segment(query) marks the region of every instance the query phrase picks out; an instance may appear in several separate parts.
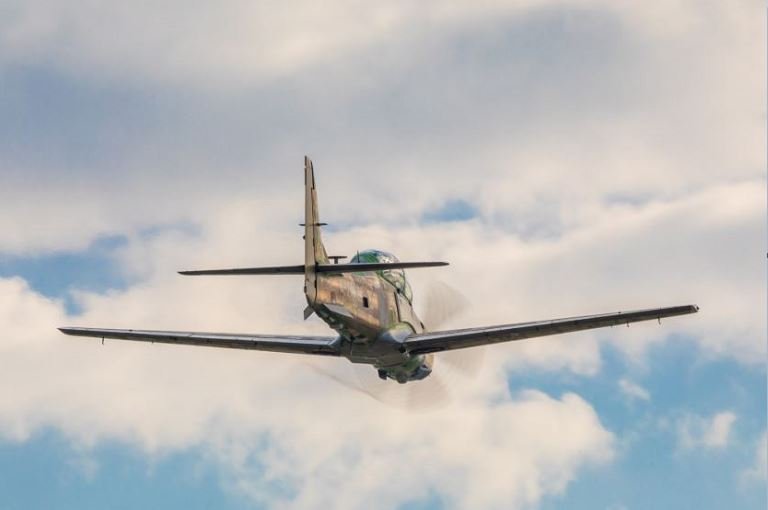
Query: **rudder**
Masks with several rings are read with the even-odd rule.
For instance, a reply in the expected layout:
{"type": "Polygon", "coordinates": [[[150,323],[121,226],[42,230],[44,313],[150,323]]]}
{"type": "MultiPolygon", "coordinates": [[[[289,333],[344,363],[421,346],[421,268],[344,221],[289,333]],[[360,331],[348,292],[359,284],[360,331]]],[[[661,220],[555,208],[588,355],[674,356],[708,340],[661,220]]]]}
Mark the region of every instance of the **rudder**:
{"type": "Polygon", "coordinates": [[[316,302],[316,265],[321,264],[328,264],[328,257],[321,236],[320,228],[323,224],[319,220],[317,198],[312,160],[305,155],[305,220],[304,224],[305,230],[304,236],[305,246],[305,293],[310,306],[316,302]]]}

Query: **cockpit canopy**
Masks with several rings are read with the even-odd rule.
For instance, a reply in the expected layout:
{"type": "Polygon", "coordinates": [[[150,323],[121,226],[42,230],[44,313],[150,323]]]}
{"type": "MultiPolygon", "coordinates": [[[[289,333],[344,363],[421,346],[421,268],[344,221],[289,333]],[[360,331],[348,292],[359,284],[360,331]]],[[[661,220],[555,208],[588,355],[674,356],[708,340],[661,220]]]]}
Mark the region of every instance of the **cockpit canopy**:
{"type": "Polygon", "coordinates": [[[399,262],[398,258],[392,254],[383,251],[372,249],[369,249],[357,252],[351,259],[349,263],[390,263],[399,262]]]}
{"type": "MultiPolygon", "coordinates": [[[[412,290],[406,279],[405,272],[401,269],[379,271],[377,272],[411,303],[412,300],[412,290]]],[[[349,264],[360,263],[392,263],[399,262],[398,258],[392,254],[378,250],[372,249],[357,252],[350,260],[349,264]]]]}

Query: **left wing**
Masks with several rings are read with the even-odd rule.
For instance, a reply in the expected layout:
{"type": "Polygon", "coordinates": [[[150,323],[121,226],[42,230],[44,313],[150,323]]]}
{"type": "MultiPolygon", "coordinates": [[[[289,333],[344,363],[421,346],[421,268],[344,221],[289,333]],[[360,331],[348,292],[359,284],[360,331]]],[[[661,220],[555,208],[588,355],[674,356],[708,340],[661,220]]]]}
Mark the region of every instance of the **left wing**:
{"type": "Polygon", "coordinates": [[[413,335],[404,341],[405,350],[412,354],[422,354],[525,339],[529,338],[624,324],[698,312],[698,306],[694,305],[681,306],[604,314],[495,326],[435,332],[413,335]]]}
{"type": "Polygon", "coordinates": [[[246,349],[298,354],[310,354],[340,356],[339,346],[340,340],[336,337],[294,336],[278,335],[252,335],[186,332],[119,329],[103,329],[71,327],[59,328],[62,333],[69,335],[103,338],[109,338],[149,342],[242,349],[246,349]]]}

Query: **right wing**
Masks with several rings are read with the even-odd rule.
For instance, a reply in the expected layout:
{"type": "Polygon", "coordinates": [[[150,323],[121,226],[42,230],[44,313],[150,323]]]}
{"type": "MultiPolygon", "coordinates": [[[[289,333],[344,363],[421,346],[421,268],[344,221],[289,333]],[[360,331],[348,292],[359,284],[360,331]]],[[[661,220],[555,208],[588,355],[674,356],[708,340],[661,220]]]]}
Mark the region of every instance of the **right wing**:
{"type": "Polygon", "coordinates": [[[251,335],[164,331],[120,329],[106,329],[71,327],[58,328],[63,333],[69,335],[151,342],[227,348],[259,350],[296,354],[310,354],[340,356],[339,346],[340,342],[338,337],[293,336],[281,335],[251,335]]]}
{"type": "Polygon", "coordinates": [[[603,327],[628,324],[632,322],[659,319],[672,316],[696,313],[699,308],[695,305],[681,306],[604,314],[486,327],[424,333],[411,336],[405,340],[404,347],[410,354],[422,354],[525,339],[530,338],[603,327]]]}

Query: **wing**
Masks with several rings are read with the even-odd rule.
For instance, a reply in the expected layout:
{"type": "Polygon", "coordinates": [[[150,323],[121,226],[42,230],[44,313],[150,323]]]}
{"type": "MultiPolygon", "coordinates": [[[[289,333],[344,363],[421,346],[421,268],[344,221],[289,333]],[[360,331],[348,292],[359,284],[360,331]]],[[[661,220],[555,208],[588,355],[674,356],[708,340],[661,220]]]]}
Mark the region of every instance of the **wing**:
{"type": "Polygon", "coordinates": [[[471,347],[563,333],[625,324],[697,312],[699,308],[695,305],[681,306],[575,317],[515,324],[435,332],[414,335],[405,340],[405,349],[412,354],[420,354],[471,347]]]}
{"type": "Polygon", "coordinates": [[[104,329],[71,327],[59,328],[62,333],[69,335],[163,343],[241,349],[247,349],[297,354],[340,355],[339,345],[340,340],[336,337],[292,336],[266,335],[251,335],[187,332],[139,330],[104,329]]]}

